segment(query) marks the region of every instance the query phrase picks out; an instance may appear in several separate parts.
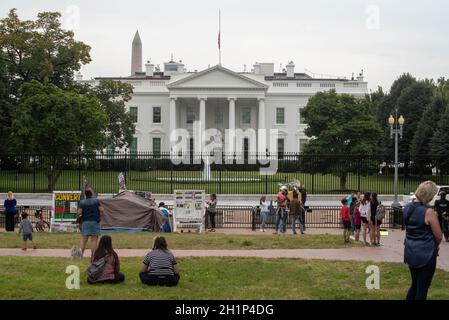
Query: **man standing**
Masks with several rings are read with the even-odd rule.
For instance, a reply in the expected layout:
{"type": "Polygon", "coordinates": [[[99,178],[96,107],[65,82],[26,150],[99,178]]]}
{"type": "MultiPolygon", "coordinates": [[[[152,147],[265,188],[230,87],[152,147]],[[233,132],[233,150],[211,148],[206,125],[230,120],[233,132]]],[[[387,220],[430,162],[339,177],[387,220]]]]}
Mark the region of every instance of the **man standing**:
{"type": "Polygon", "coordinates": [[[449,242],[449,228],[448,224],[449,206],[449,202],[446,198],[446,192],[442,191],[440,193],[440,199],[435,201],[435,209],[438,215],[438,219],[443,233],[445,238],[446,242],[449,242]]]}
{"type": "Polygon", "coordinates": [[[93,256],[97,246],[98,237],[100,236],[100,215],[104,212],[104,208],[100,204],[98,199],[92,197],[93,194],[92,189],[88,188],[85,191],[86,199],[81,200],[79,205],[78,214],[82,220],[80,247],[83,254],[89,237],[91,238],[91,255],[93,256]]]}

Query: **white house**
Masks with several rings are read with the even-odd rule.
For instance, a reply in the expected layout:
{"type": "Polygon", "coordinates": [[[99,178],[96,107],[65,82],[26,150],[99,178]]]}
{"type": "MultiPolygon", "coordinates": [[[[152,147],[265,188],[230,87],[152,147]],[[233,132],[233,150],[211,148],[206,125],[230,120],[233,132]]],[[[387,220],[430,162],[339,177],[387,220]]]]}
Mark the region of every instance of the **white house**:
{"type": "MultiPolygon", "coordinates": [[[[194,121],[206,124],[204,129],[215,128],[225,136],[225,129],[277,129],[277,152],[300,152],[309,139],[304,133],[305,126],[301,117],[301,110],[311,96],[320,91],[335,89],[337,93],[345,93],[360,97],[368,93],[362,72],[356,79],[315,77],[305,73],[295,73],[295,66],[293,62],[288,63],[282,73],[276,73],[274,63],[255,63],[251,72],[236,72],[219,65],[197,72],[188,72],[182,62],[171,61],[163,64],[163,71],[148,61],[145,65],[145,71],[141,71],[142,61],[142,46],[137,32],[132,47],[131,75],[127,77],[98,77],[91,81],[94,84],[103,79],[121,80],[134,86],[133,98],[126,105],[134,115],[136,123],[135,139],[130,151],[143,151],[162,152],[171,150],[170,134],[174,129],[183,128],[192,134],[194,121]]],[[[237,145],[251,150],[253,146],[246,139],[243,144],[237,145]]],[[[189,148],[193,148],[193,142],[189,142],[189,148]]],[[[82,76],[78,75],[77,80],[82,81],[82,76]]]]}

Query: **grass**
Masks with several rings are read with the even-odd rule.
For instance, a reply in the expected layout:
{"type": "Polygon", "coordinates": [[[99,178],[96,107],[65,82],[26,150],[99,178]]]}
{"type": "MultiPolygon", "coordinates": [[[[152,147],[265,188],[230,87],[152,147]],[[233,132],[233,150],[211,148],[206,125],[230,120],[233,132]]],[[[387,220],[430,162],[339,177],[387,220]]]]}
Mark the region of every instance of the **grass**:
{"type": "MultiPolygon", "coordinates": [[[[327,248],[339,248],[344,247],[341,235],[299,235],[295,236],[287,234],[285,235],[226,235],[222,234],[170,233],[164,233],[170,248],[173,249],[274,249],[327,248]]],[[[80,235],[77,233],[54,233],[43,232],[39,233],[34,233],[34,239],[37,241],[39,248],[70,248],[79,243],[80,235]]],[[[143,249],[150,248],[155,233],[144,232],[142,233],[111,233],[114,247],[124,249],[143,249]]],[[[21,245],[21,238],[15,233],[0,232],[0,248],[19,248],[21,245]]],[[[353,244],[354,247],[359,244],[353,244]]]]}
{"type": "MultiPolygon", "coordinates": [[[[366,275],[365,268],[372,263],[367,262],[288,259],[236,258],[187,258],[177,259],[182,271],[180,284],[175,288],[159,287],[149,287],[141,284],[138,278],[138,269],[141,263],[139,258],[121,258],[122,271],[126,276],[125,282],[117,285],[101,285],[91,286],[86,283],[84,272],[88,264],[87,259],[76,261],[65,258],[19,257],[1,257],[0,262],[0,296],[4,299],[160,299],[168,300],[175,299],[286,299],[290,300],[309,299],[404,299],[410,283],[410,276],[406,265],[394,263],[378,263],[380,270],[380,290],[368,290],[365,286],[366,275]],[[68,265],[76,265],[80,267],[81,281],[79,290],[67,290],[65,284],[67,275],[65,271],[68,265]]],[[[429,292],[428,299],[449,299],[449,273],[438,269],[429,292]]]]}
{"type": "MultiPolygon", "coordinates": [[[[205,189],[208,193],[239,194],[254,194],[277,193],[279,183],[285,183],[294,179],[302,181],[310,193],[340,193],[340,182],[338,176],[330,174],[323,175],[319,174],[314,175],[302,172],[279,172],[273,175],[267,176],[260,175],[258,171],[212,171],[212,179],[222,179],[222,181],[202,181],[202,171],[173,171],[174,181],[170,182],[171,172],[167,170],[155,170],[153,171],[127,171],[126,176],[128,190],[146,190],[156,193],[168,194],[177,189],[205,189]],[[257,181],[237,182],[225,181],[233,178],[260,179],[257,181]],[[196,178],[196,181],[176,181],[176,178],[196,178]]],[[[63,170],[54,190],[80,190],[79,178],[85,176],[96,188],[99,193],[116,193],[118,189],[117,176],[118,172],[112,171],[91,171],[63,170]]],[[[3,170],[0,175],[0,192],[6,192],[10,190],[17,192],[47,192],[47,177],[46,172],[38,170],[34,176],[32,171],[27,173],[21,173],[3,170]]],[[[367,176],[361,176],[350,173],[348,175],[346,189],[350,189],[376,191],[383,194],[393,194],[393,176],[389,174],[383,175],[375,174],[367,176]]],[[[399,193],[408,193],[415,190],[416,186],[424,179],[436,177],[407,177],[406,182],[401,176],[399,182],[399,193]]]]}

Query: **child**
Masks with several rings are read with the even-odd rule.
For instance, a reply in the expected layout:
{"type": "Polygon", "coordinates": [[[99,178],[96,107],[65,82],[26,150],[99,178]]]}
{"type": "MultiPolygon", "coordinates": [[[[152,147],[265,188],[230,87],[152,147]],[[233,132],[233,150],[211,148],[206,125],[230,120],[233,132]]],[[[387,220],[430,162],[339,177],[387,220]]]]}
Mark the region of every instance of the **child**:
{"type": "Polygon", "coordinates": [[[261,224],[261,228],[260,230],[261,232],[265,232],[267,218],[268,218],[269,211],[269,207],[270,203],[267,201],[266,200],[266,196],[262,196],[260,200],[260,212],[261,224]]]}
{"type": "Polygon", "coordinates": [[[341,199],[342,206],[340,212],[341,218],[343,223],[344,233],[343,231],[344,243],[348,245],[351,229],[351,221],[349,213],[349,208],[347,205],[348,202],[346,198],[341,199]]]}
{"type": "Polygon", "coordinates": [[[37,249],[37,247],[35,241],[34,241],[32,236],[33,228],[31,223],[28,219],[28,215],[25,211],[21,216],[22,216],[22,221],[20,222],[19,229],[19,236],[22,231],[22,235],[23,243],[22,250],[25,251],[27,250],[27,240],[31,240],[33,247],[33,249],[37,249]]]}
{"type": "Polygon", "coordinates": [[[355,241],[359,241],[359,238],[361,226],[361,214],[359,210],[360,204],[361,203],[357,200],[355,200],[354,219],[354,231],[355,241]]]}

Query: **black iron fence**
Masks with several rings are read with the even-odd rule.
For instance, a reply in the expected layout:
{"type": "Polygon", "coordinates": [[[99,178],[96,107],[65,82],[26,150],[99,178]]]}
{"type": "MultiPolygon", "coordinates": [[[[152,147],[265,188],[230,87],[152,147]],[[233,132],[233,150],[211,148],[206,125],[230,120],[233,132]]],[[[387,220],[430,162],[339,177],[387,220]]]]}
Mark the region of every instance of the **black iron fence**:
{"type": "MultiPolygon", "coordinates": [[[[216,219],[216,228],[229,229],[248,229],[255,230],[260,229],[261,225],[260,213],[256,207],[248,206],[217,206],[216,219]]],[[[340,207],[334,206],[313,206],[308,209],[305,215],[305,224],[306,228],[341,228],[340,207]]],[[[36,211],[42,209],[42,215],[44,220],[50,222],[51,214],[51,208],[47,207],[33,206],[18,206],[18,215],[16,215],[16,224],[19,224],[19,215],[23,212],[27,212],[33,226],[37,220],[35,215],[36,211]]],[[[402,211],[393,209],[392,207],[386,207],[386,214],[381,227],[390,228],[403,228],[402,211]]],[[[269,215],[267,222],[267,228],[274,228],[275,224],[275,215],[269,215]]],[[[0,228],[5,228],[5,216],[2,209],[0,209],[0,228]]],[[[287,221],[287,227],[291,227],[291,221],[287,221]]]]}
{"type": "MultiPolygon", "coordinates": [[[[370,191],[385,194],[393,194],[394,162],[388,157],[376,155],[307,155],[296,153],[287,153],[271,155],[249,154],[216,155],[208,161],[200,154],[190,154],[186,156],[174,156],[169,153],[98,153],[92,154],[47,155],[26,154],[14,155],[0,155],[0,192],[49,192],[55,190],[80,190],[85,178],[101,193],[116,193],[118,189],[118,174],[123,171],[128,190],[145,190],[157,194],[170,194],[177,189],[204,189],[207,193],[230,194],[273,194],[277,192],[279,185],[294,180],[302,181],[309,193],[318,194],[330,194],[343,193],[349,190],[370,191]]],[[[412,158],[401,156],[399,166],[399,193],[411,193],[421,181],[430,179],[441,185],[449,185],[449,158],[419,157],[412,158]]]]}

